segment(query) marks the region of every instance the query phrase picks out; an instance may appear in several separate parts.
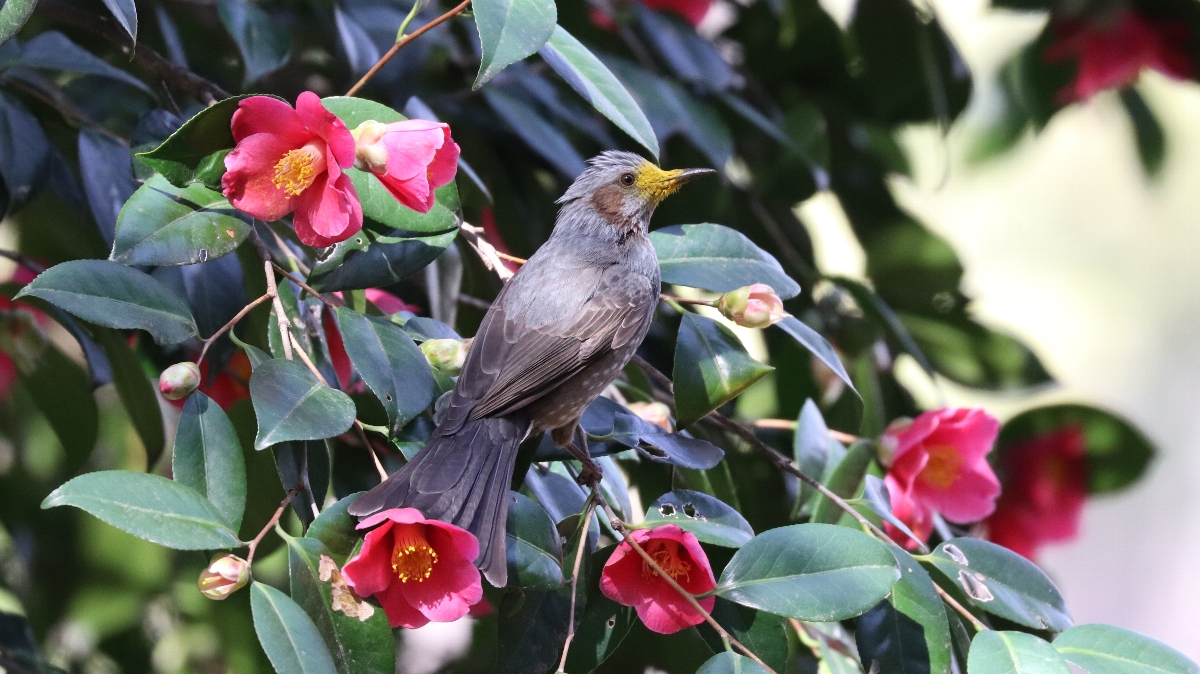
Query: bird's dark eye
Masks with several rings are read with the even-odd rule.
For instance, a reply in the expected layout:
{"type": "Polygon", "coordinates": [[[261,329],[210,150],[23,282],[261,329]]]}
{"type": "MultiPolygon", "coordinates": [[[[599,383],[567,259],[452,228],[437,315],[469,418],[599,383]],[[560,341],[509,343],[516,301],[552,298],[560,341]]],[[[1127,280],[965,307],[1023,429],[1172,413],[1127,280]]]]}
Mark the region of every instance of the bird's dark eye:
{"type": "Polygon", "coordinates": [[[635,180],[635,176],[631,173],[624,173],[620,178],[621,183],[627,186],[634,184],[635,180]]]}

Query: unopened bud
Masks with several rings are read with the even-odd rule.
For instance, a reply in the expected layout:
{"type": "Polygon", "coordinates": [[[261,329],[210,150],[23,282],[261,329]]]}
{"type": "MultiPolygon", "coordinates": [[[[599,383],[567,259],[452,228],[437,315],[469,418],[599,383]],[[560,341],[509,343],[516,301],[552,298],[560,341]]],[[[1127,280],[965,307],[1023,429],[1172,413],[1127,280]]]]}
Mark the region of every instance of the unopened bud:
{"type": "Polygon", "coordinates": [[[387,125],[373,120],[369,120],[362,123],[350,133],[356,140],[356,158],[354,166],[360,170],[376,173],[386,173],[386,166],[388,158],[388,152],[382,140],[387,130],[387,125]]]}
{"type": "Polygon", "coordinates": [[[454,339],[433,339],[423,342],[420,347],[430,366],[449,376],[456,376],[460,373],[466,357],[467,350],[461,341],[454,339]]]}
{"type": "Polygon", "coordinates": [[[782,301],[771,287],[765,284],[757,283],[725,293],[718,299],[716,307],[725,317],[742,327],[755,328],[765,328],[790,315],[783,310],[782,301]]]}
{"type": "Polygon", "coordinates": [[[231,554],[218,554],[213,557],[208,567],[201,572],[198,582],[198,587],[201,593],[212,600],[223,600],[231,594],[246,585],[250,578],[250,565],[246,560],[231,554]]]}
{"type": "Polygon", "coordinates": [[[643,420],[662,428],[668,432],[672,432],[670,416],[670,408],[666,405],[660,402],[633,402],[626,405],[635,414],[643,420]]]}
{"type": "Polygon", "coordinates": [[[35,370],[47,343],[47,337],[38,324],[34,313],[25,309],[18,308],[10,311],[0,311],[0,351],[9,356],[20,372],[28,374],[35,370]]]}
{"type": "Polygon", "coordinates": [[[198,388],[201,378],[198,366],[191,362],[180,362],[169,367],[161,373],[159,381],[159,389],[164,398],[171,400],[176,400],[186,397],[198,388]]]}

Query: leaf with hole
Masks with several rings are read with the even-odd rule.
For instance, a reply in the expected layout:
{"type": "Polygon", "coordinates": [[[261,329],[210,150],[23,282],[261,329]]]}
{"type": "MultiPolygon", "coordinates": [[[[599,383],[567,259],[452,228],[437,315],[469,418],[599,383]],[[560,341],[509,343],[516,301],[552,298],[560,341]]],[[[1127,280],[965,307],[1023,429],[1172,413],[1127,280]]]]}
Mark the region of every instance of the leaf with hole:
{"type": "Polygon", "coordinates": [[[740,547],[754,538],[754,531],[742,515],[728,505],[716,498],[703,493],[684,489],[677,489],[660,496],[649,508],[645,517],[645,523],[650,526],[673,524],[693,534],[700,542],[734,548],[740,547]]]}
{"type": "Polygon", "coordinates": [[[189,265],[215,259],[234,251],[250,234],[251,220],[232,207],[220,193],[198,184],[177,188],[161,176],[155,176],[140,187],[124,205],[117,220],[114,245],[110,259],[128,265],[189,265]]]}

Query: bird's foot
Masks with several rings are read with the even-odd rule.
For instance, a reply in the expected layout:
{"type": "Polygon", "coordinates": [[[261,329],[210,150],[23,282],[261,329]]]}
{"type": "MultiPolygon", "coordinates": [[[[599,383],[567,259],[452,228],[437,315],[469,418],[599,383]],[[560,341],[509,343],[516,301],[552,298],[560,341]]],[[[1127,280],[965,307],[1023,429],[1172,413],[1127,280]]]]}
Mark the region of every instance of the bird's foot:
{"type": "Polygon", "coordinates": [[[603,471],[600,465],[589,459],[582,462],[582,469],[576,480],[579,485],[586,487],[593,487],[599,484],[603,477],[603,471]]]}

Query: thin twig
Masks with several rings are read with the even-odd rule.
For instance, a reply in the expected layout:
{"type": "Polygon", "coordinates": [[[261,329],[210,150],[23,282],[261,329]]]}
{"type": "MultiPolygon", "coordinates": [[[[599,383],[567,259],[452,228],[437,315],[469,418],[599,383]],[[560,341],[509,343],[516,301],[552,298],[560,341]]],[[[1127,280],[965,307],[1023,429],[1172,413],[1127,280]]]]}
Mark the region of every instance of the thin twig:
{"type": "Polygon", "coordinates": [[[711,307],[716,305],[714,300],[693,299],[685,298],[665,293],[660,293],[660,298],[666,301],[692,305],[707,306],[711,307]]]}
{"type": "Polygon", "coordinates": [[[252,227],[249,238],[263,262],[268,295],[271,297],[274,309],[277,316],[277,322],[280,332],[285,359],[293,360],[292,348],[290,336],[290,325],[281,300],[276,283],[274,272],[274,263],[270,252],[256,230],[252,227]]]}
{"type": "MultiPolygon", "coordinates": [[[[768,418],[753,420],[752,425],[757,428],[784,430],[793,431],[797,429],[797,422],[794,420],[768,418]]],[[[861,437],[852,434],[830,429],[827,434],[832,438],[844,444],[850,444],[859,440],[861,437]]]]}
{"type": "Polygon", "coordinates": [[[571,595],[568,633],[564,644],[563,651],[557,672],[561,674],[565,671],[570,646],[575,634],[575,627],[576,597],[581,564],[586,542],[588,538],[588,528],[595,506],[590,498],[581,523],[580,534],[580,540],[578,545],[574,562],[571,583],[571,595]]]}
{"type": "Polygon", "coordinates": [[[45,271],[45,267],[32,260],[18,252],[0,249],[0,256],[8,259],[36,274],[40,274],[45,271]]]}
{"type": "Polygon", "coordinates": [[[276,263],[272,262],[273,267],[280,273],[312,296],[320,300],[328,307],[335,310],[339,306],[334,302],[312,288],[303,281],[294,276],[285,269],[276,263]]]}
{"type": "Polygon", "coordinates": [[[310,275],[310,268],[306,265],[297,257],[284,240],[274,228],[268,226],[267,228],[280,251],[286,256],[294,268],[306,276],[310,275]]]}
{"type": "Polygon", "coordinates": [[[328,382],[315,366],[304,349],[292,333],[288,331],[287,336],[291,342],[294,351],[303,363],[316,378],[323,384],[328,387],[330,386],[328,382]]]}
{"type": "Polygon", "coordinates": [[[288,490],[282,502],[272,517],[258,534],[248,544],[247,563],[252,563],[254,558],[257,547],[268,531],[276,525],[287,507],[296,494],[301,490],[299,485],[288,490]]]}
{"type": "Polygon", "coordinates": [[[415,31],[398,39],[392,46],[371,68],[345,95],[354,96],[369,80],[375,76],[378,72],[396,53],[410,42],[440,24],[465,10],[472,0],[463,0],[463,2],[415,31]]]}
{"type": "Polygon", "coordinates": [[[367,436],[365,431],[364,424],[355,418],[355,428],[357,429],[360,439],[370,454],[372,458],[377,471],[381,477],[381,481],[386,481],[389,477],[367,436]]]}
{"type": "Polygon", "coordinates": [[[519,265],[524,265],[527,261],[527,259],[517,257],[497,250],[496,255],[500,258],[507,261],[513,262],[519,265]]]}
{"type": "Polygon", "coordinates": [[[492,271],[504,282],[515,274],[503,262],[498,252],[484,237],[484,228],[474,226],[464,222],[460,225],[459,230],[468,243],[476,252],[487,267],[492,271]]]}
{"type": "Polygon", "coordinates": [[[199,356],[196,361],[197,367],[202,362],[211,345],[221,336],[232,329],[243,318],[252,310],[260,304],[272,298],[269,292],[257,298],[244,307],[228,322],[211,336],[204,341],[202,349],[199,356]]]}
{"type": "Polygon", "coordinates": [[[934,587],[943,600],[969,621],[978,633],[990,629],[964,607],[952,596],[935,583],[934,587]]]}
{"type": "Polygon", "coordinates": [[[481,310],[486,312],[491,306],[491,302],[472,296],[463,294],[460,293],[455,300],[460,304],[481,310]]]}

